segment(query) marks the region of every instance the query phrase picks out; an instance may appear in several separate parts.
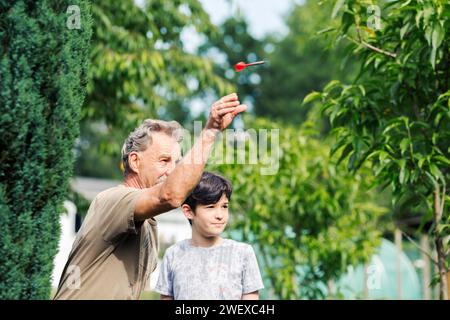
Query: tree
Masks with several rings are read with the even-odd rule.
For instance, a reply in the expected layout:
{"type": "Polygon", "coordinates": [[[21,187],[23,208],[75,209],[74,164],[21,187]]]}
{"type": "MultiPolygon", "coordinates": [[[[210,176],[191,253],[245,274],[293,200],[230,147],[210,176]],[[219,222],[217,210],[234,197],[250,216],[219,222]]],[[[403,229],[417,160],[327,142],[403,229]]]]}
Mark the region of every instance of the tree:
{"type": "Polygon", "coordinates": [[[345,80],[356,71],[354,60],[345,59],[345,54],[348,49],[345,45],[330,46],[329,34],[325,33],[324,21],[329,21],[331,27],[338,22],[329,19],[332,7],[328,3],[306,0],[303,4],[294,6],[287,17],[288,34],[280,40],[274,39],[267,39],[266,47],[272,47],[273,51],[267,55],[267,59],[270,64],[268,68],[261,71],[260,95],[255,100],[255,111],[256,115],[285,121],[290,123],[299,124],[306,120],[309,109],[302,107],[299,103],[310,91],[322,89],[325,84],[334,79],[345,80]]]}
{"type": "Polygon", "coordinates": [[[305,98],[306,102],[320,99],[323,111],[328,115],[338,139],[333,149],[342,152],[342,159],[346,159],[349,171],[356,172],[364,162],[372,164],[379,185],[392,187],[395,202],[408,202],[410,207],[426,206],[429,210],[423,213],[423,221],[433,220],[432,235],[435,243],[441,299],[447,299],[447,273],[449,269],[450,211],[448,206],[450,199],[447,189],[450,179],[450,93],[449,89],[450,61],[450,5],[448,1],[430,0],[387,1],[380,7],[371,5],[369,1],[347,0],[335,1],[334,15],[340,15],[340,24],[334,32],[351,43],[353,52],[350,58],[359,58],[362,63],[358,76],[349,84],[332,81],[320,92],[313,92],[305,98]]]}
{"type": "Polygon", "coordinates": [[[90,8],[88,2],[83,0],[59,1],[1,1],[0,6],[0,78],[2,84],[0,88],[0,157],[1,161],[0,180],[0,299],[47,299],[50,295],[50,279],[53,267],[53,259],[57,252],[59,233],[59,216],[63,209],[62,203],[66,195],[73,164],[73,145],[79,129],[80,110],[85,95],[89,42],[91,34],[90,8]]]}
{"type": "MultiPolygon", "coordinates": [[[[93,3],[92,8],[93,18],[96,22],[93,27],[92,47],[90,53],[91,67],[89,71],[88,95],[82,109],[82,133],[77,148],[80,158],[76,169],[78,174],[90,174],[89,161],[94,150],[104,163],[114,163],[109,167],[109,177],[120,176],[119,165],[121,142],[144,118],[154,118],[176,120],[186,125],[192,120],[190,106],[192,99],[200,97],[209,92],[223,94],[231,92],[233,88],[222,76],[214,74],[212,60],[187,51],[185,47],[190,40],[189,35],[196,34],[203,38],[213,37],[217,32],[215,26],[211,24],[209,17],[198,0],[176,1],[151,0],[139,1],[129,0],[119,1],[100,0],[93,3]]],[[[103,170],[102,176],[107,177],[108,170],[103,170]]]]}
{"type": "Polygon", "coordinates": [[[332,47],[328,39],[319,35],[324,32],[323,23],[328,20],[333,6],[316,1],[306,1],[300,5],[294,5],[287,18],[288,34],[282,37],[276,34],[270,34],[261,39],[255,38],[250,32],[248,22],[242,14],[239,9],[220,25],[218,34],[208,39],[198,50],[201,55],[218,57],[214,69],[217,75],[223,75],[238,88],[241,99],[250,102],[256,115],[298,124],[306,120],[308,109],[300,107],[299,103],[311,90],[320,90],[328,82],[333,79],[346,79],[356,70],[353,60],[344,60],[346,47],[342,45],[332,47]],[[233,71],[234,64],[242,60],[248,61],[267,60],[266,64],[257,68],[251,68],[239,73],[233,71]],[[301,68],[292,67],[301,64],[301,68]]]}
{"type": "MultiPolygon", "coordinates": [[[[215,33],[215,29],[198,0],[180,1],[147,0],[138,5],[134,0],[116,1],[101,0],[93,3],[93,18],[99,22],[94,25],[91,55],[92,66],[89,75],[88,95],[83,110],[83,120],[105,122],[110,132],[114,129],[132,129],[145,117],[172,117],[170,106],[176,109],[176,105],[185,108],[184,103],[194,96],[208,89],[212,89],[221,94],[232,89],[230,85],[212,72],[213,64],[211,60],[187,52],[183,40],[183,32],[189,30],[205,37],[210,37],[215,33]]],[[[187,108],[178,120],[183,120],[183,114],[189,113],[187,108]]]]}
{"type": "Polygon", "coordinates": [[[239,230],[245,241],[252,243],[262,258],[260,262],[277,297],[281,299],[322,298],[327,296],[326,284],[330,280],[336,280],[347,271],[347,266],[367,262],[378,246],[381,234],[378,221],[385,210],[374,203],[374,191],[366,191],[374,178],[367,172],[354,175],[345,172],[342,167],[336,167],[328,156],[330,150],[327,142],[320,139],[316,128],[317,118],[311,118],[300,128],[260,119],[253,119],[246,117],[245,122],[248,134],[255,139],[238,140],[241,147],[235,148],[236,142],[225,139],[215,147],[209,166],[209,170],[216,170],[231,180],[234,189],[230,204],[232,229],[239,230]],[[269,168],[269,162],[277,169],[265,175],[263,170],[269,168]],[[245,161],[238,162],[240,150],[245,150],[245,161]],[[267,154],[262,146],[266,140],[263,136],[267,136],[267,154]],[[279,138],[270,130],[279,129],[279,138]],[[252,164],[252,156],[257,156],[256,164],[252,164]],[[230,162],[220,160],[227,159],[228,154],[230,162]],[[265,135],[260,129],[267,130],[265,135]],[[277,153],[280,159],[277,165],[277,153]]]}
{"type": "Polygon", "coordinates": [[[253,37],[250,33],[248,22],[239,9],[235,13],[228,17],[219,27],[219,31],[201,45],[198,50],[199,54],[206,57],[215,57],[214,72],[218,75],[223,76],[236,87],[238,87],[241,101],[251,100],[252,105],[261,93],[260,82],[261,80],[260,75],[265,66],[261,66],[257,68],[248,68],[244,72],[236,73],[233,66],[240,61],[253,62],[264,59],[267,53],[264,48],[267,39],[259,40],[253,37]],[[220,61],[224,58],[225,61],[220,61]]]}

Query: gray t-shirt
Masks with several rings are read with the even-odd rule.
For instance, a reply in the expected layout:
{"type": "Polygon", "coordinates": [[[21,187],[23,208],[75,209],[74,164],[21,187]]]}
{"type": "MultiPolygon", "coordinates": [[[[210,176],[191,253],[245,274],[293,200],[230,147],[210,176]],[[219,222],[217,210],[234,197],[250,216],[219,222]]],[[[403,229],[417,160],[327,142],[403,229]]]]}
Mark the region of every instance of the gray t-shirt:
{"type": "Polygon", "coordinates": [[[176,300],[239,300],[244,295],[264,288],[255,254],[252,247],[247,244],[224,238],[220,244],[210,247],[196,247],[191,245],[191,240],[187,239],[177,243],[166,250],[160,270],[159,280],[154,290],[161,294],[171,296],[176,300]]]}

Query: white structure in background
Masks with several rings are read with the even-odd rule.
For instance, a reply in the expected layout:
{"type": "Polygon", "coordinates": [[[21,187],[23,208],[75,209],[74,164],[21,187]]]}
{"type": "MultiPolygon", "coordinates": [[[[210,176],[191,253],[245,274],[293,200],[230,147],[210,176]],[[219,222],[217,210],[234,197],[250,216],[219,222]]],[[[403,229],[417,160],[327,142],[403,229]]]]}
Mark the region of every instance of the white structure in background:
{"type": "Polygon", "coordinates": [[[69,254],[71,250],[72,244],[75,238],[75,225],[77,209],[73,203],[69,201],[64,201],[64,205],[66,212],[60,215],[61,233],[61,237],[60,237],[58,253],[55,258],[54,263],[54,267],[52,277],[52,286],[57,288],[60,278],[69,254]]]}
{"type": "MultiPolygon", "coordinates": [[[[67,212],[62,214],[60,219],[61,227],[61,236],[59,244],[59,250],[54,262],[54,268],[52,276],[52,284],[54,288],[57,288],[60,278],[62,272],[72,247],[76,235],[75,226],[77,209],[73,203],[65,200],[64,205],[67,212]]],[[[179,208],[160,215],[156,217],[158,224],[158,232],[160,244],[171,244],[191,237],[191,227],[179,208]]],[[[83,195],[87,200],[92,201],[98,193],[121,183],[121,181],[81,177],[76,177],[71,184],[74,190],[83,195]]],[[[159,263],[157,269],[152,273],[148,290],[152,290],[156,284],[159,273],[159,263]]]]}

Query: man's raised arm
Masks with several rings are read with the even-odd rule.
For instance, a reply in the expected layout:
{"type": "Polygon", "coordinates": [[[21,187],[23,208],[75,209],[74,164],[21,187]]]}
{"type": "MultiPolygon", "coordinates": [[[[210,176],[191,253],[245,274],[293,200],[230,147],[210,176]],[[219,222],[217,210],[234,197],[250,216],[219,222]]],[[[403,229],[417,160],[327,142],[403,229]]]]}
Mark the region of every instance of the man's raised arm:
{"type": "Polygon", "coordinates": [[[246,106],[239,103],[237,94],[233,93],[222,98],[212,105],[208,121],[200,136],[194,145],[170,174],[165,181],[148,189],[138,198],[135,208],[135,220],[140,221],[153,217],[161,213],[180,207],[183,202],[199,181],[216,139],[217,135],[227,127],[236,115],[246,110],[246,106]]]}

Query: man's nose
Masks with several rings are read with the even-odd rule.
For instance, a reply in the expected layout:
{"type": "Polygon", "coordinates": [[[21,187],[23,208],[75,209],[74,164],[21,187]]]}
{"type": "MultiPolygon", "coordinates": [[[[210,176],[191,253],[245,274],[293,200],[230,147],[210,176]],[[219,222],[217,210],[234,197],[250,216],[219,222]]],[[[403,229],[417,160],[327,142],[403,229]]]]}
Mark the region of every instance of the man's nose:
{"type": "Polygon", "coordinates": [[[176,164],[175,162],[171,162],[168,169],[165,174],[167,177],[175,168],[176,164]]]}

